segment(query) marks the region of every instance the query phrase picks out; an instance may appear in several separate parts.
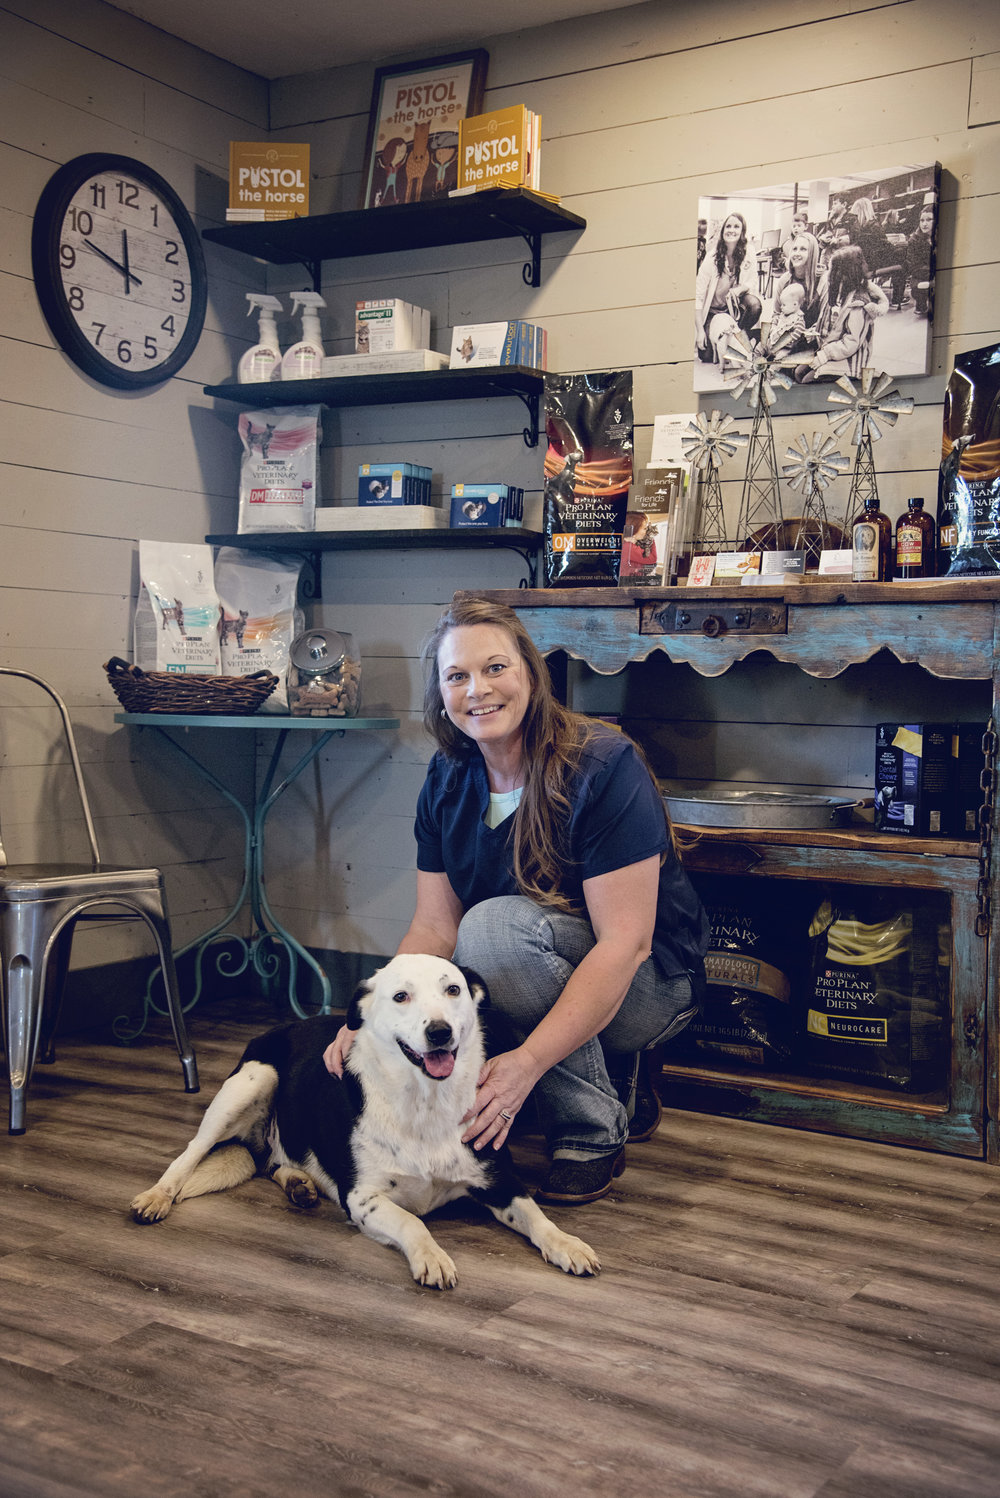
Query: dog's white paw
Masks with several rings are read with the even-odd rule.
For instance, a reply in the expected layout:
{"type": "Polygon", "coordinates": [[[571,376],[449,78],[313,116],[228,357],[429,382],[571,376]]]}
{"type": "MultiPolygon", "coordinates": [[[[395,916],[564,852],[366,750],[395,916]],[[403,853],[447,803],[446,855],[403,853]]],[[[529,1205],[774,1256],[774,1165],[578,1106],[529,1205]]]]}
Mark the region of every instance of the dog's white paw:
{"type": "Polygon", "coordinates": [[[600,1272],[601,1264],[594,1250],[585,1241],[556,1229],[555,1233],[541,1249],[543,1258],[566,1272],[579,1276],[594,1275],[600,1272]]]}
{"type": "Polygon", "coordinates": [[[173,1198],[161,1186],[155,1186],[136,1196],[129,1205],[133,1219],[138,1223],[149,1224],[161,1221],[168,1215],[173,1204],[173,1198]]]}
{"type": "Polygon", "coordinates": [[[439,1289],[452,1289],[457,1283],[457,1273],[455,1265],[451,1258],[433,1242],[414,1253],[408,1260],[414,1280],[418,1283],[439,1289]]]}

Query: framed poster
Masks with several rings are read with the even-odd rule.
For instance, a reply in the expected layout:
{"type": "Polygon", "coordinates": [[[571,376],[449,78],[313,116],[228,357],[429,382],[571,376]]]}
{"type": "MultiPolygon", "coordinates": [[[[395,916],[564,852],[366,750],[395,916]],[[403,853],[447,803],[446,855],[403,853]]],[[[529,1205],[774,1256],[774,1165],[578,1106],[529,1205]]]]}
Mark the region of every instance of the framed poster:
{"type": "Polygon", "coordinates": [[[928,162],[699,197],[695,302],[694,391],[725,390],[721,363],[727,336],[736,327],[793,361],[785,369],[799,383],[827,382],[869,365],[898,377],[925,375],[929,369],[940,176],[940,165],[928,162]]]}
{"type": "Polygon", "coordinates": [[[362,179],[361,207],[369,208],[424,201],[446,196],[457,184],[459,120],[481,112],[488,59],[486,50],[479,49],[380,69],[375,72],[362,179]]]}

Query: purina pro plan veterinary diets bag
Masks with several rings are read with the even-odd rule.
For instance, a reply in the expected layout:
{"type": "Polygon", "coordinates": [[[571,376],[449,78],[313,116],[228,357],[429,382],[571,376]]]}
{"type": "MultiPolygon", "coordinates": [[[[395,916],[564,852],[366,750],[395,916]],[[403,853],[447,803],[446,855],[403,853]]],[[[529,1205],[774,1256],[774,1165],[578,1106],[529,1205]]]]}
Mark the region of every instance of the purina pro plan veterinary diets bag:
{"type": "Polygon", "coordinates": [[[209,545],[139,540],[140,587],[133,627],[133,661],[141,670],[206,675],[220,675],[219,606],[214,583],[213,551],[209,545]]]}
{"type": "Polygon", "coordinates": [[[243,449],[240,476],[238,533],[285,530],[310,531],[314,529],[317,488],[317,464],[320,433],[320,406],[309,405],[242,412],[238,420],[238,430],[243,449]]]}

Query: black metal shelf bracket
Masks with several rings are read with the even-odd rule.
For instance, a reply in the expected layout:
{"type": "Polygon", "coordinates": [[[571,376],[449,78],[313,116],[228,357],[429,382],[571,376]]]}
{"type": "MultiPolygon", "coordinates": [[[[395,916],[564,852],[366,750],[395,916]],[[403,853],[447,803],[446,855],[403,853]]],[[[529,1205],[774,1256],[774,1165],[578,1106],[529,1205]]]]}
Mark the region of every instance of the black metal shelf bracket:
{"type": "Polygon", "coordinates": [[[539,391],[525,391],[512,386],[496,385],[492,387],[498,395],[515,395],[521,400],[527,410],[530,425],[522,430],[522,436],[526,447],[531,448],[537,447],[539,439],[539,391]]]}

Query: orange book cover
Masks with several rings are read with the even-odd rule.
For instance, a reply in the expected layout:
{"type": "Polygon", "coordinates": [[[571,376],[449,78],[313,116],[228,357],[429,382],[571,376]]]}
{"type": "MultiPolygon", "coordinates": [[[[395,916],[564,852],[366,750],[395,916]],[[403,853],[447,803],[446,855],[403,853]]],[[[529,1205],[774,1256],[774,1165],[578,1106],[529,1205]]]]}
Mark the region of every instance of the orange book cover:
{"type": "Polygon", "coordinates": [[[310,148],[308,144],[240,142],[232,141],[230,145],[229,196],[226,222],[262,222],[309,216],[310,148]]]}
{"type": "Polygon", "coordinates": [[[530,178],[531,127],[529,113],[524,105],[515,105],[461,120],[459,124],[459,189],[528,186],[530,178]]]}

